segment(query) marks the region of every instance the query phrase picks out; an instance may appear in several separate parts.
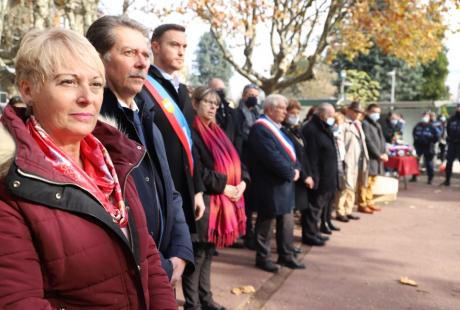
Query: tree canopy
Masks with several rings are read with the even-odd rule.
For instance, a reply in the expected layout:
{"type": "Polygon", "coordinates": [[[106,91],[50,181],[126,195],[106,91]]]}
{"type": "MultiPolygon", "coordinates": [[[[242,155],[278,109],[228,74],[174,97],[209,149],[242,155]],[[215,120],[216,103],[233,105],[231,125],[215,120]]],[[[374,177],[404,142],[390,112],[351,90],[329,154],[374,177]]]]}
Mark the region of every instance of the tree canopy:
{"type": "Polygon", "coordinates": [[[448,0],[430,1],[400,0],[323,0],[319,1],[311,0],[183,0],[177,2],[176,11],[187,12],[191,10],[200,18],[211,26],[211,30],[226,60],[233,66],[236,71],[252,82],[257,84],[267,93],[279,91],[299,82],[315,78],[314,69],[320,57],[326,53],[333,57],[341,52],[351,58],[368,50],[374,43],[386,53],[405,60],[409,64],[425,63],[435,59],[442,47],[441,42],[446,26],[442,13],[446,10],[448,0]],[[260,68],[255,65],[256,60],[261,57],[261,51],[269,60],[268,68],[260,68]],[[298,67],[301,60],[308,62],[306,66],[298,67]],[[233,51],[241,51],[241,56],[233,51]]]}
{"type": "Polygon", "coordinates": [[[197,82],[201,84],[206,84],[211,78],[220,78],[227,84],[232,75],[232,68],[229,63],[225,60],[221,51],[217,45],[211,33],[207,32],[201,36],[196,53],[196,62],[198,73],[198,75],[194,75],[197,82]]]}

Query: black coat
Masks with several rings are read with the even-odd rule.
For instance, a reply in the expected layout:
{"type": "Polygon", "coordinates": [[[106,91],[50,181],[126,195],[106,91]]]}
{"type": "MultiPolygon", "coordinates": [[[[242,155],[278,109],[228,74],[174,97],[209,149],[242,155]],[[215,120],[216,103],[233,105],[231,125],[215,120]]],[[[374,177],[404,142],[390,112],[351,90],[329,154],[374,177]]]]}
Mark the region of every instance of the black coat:
{"type": "Polygon", "coordinates": [[[259,216],[271,218],[281,215],[289,213],[294,209],[295,203],[295,194],[293,178],[295,174],[295,169],[298,169],[298,162],[294,163],[270,130],[259,124],[252,125],[248,139],[248,150],[247,155],[249,173],[251,177],[251,185],[248,190],[249,205],[251,206],[252,210],[258,212],[259,216]]]}
{"type": "MultiPolygon", "coordinates": [[[[158,105],[155,100],[150,94],[145,87],[144,87],[137,97],[145,101],[153,102],[153,120],[161,132],[165,143],[166,154],[175,188],[181,194],[183,202],[183,209],[187,223],[192,233],[196,231],[194,212],[194,197],[195,193],[203,191],[203,187],[198,172],[192,176],[190,166],[187,157],[186,152],[163,111],[158,105]]],[[[149,75],[159,82],[174,100],[182,111],[189,124],[190,128],[193,121],[194,113],[186,86],[184,84],[180,84],[178,93],[170,81],[165,79],[159,71],[152,65],[149,70],[149,75]]]]}
{"type": "Polygon", "coordinates": [[[300,164],[300,175],[299,179],[295,183],[295,208],[298,210],[305,210],[308,206],[308,190],[305,183],[305,179],[312,175],[308,159],[307,158],[306,150],[304,146],[304,142],[299,127],[292,127],[286,124],[283,130],[289,137],[294,144],[297,159],[300,164]]]}
{"type": "Polygon", "coordinates": [[[382,129],[379,123],[374,121],[367,116],[366,116],[362,124],[363,131],[366,137],[366,144],[369,156],[369,176],[375,176],[383,174],[384,172],[383,162],[380,160],[380,156],[386,153],[386,147],[385,140],[382,129]]]}
{"type": "Polygon", "coordinates": [[[234,146],[241,145],[241,141],[242,137],[238,126],[237,125],[237,110],[230,107],[228,101],[223,101],[220,105],[216,113],[216,121],[221,128],[223,129],[227,136],[230,140],[234,146]]]}
{"type": "MultiPolygon", "coordinates": [[[[138,167],[133,171],[133,175],[139,195],[145,211],[149,230],[155,241],[162,257],[162,265],[171,277],[172,266],[166,258],[179,257],[189,262],[188,266],[193,268],[194,257],[189,230],[183,213],[181,196],[175,189],[167,163],[163,140],[160,132],[153,122],[153,105],[148,102],[144,102],[137,100],[140,111],[140,116],[145,137],[147,153],[138,167]],[[158,192],[159,203],[154,195],[157,188],[162,189],[158,192]],[[163,228],[162,234],[158,228],[160,224],[163,228]],[[157,181],[155,186],[153,180],[157,181]]],[[[105,89],[103,102],[100,115],[116,120],[121,131],[127,134],[129,138],[141,143],[132,120],[132,111],[121,107],[116,97],[109,89],[105,89]]]]}
{"type": "MultiPolygon", "coordinates": [[[[193,129],[192,134],[193,142],[196,148],[196,157],[200,164],[200,171],[202,180],[204,187],[204,199],[206,207],[204,215],[197,223],[197,233],[192,235],[192,242],[208,242],[208,227],[209,219],[210,199],[210,195],[221,194],[223,193],[227,182],[227,176],[214,170],[215,163],[211,153],[206,146],[200,135],[193,129]]],[[[242,164],[242,178],[248,185],[249,181],[249,174],[242,164]]]]}
{"type": "Polygon", "coordinates": [[[312,176],[315,184],[313,189],[319,193],[323,193],[338,190],[338,164],[336,144],[332,132],[322,120],[317,115],[313,115],[310,121],[306,123],[302,129],[302,134],[305,143],[304,147],[310,167],[312,176]]]}

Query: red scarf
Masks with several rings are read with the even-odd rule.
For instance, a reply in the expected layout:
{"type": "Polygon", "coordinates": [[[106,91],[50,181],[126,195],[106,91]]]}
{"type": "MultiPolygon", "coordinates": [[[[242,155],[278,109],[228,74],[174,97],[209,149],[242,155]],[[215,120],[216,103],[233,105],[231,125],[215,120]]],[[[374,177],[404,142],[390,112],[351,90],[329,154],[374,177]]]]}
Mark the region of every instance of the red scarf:
{"type": "Polygon", "coordinates": [[[114,222],[122,228],[126,227],[128,223],[128,218],[120,186],[114,166],[107,151],[100,141],[91,134],[87,135],[80,143],[80,155],[83,165],[83,170],[59,148],[55,144],[50,137],[35,119],[32,115],[27,122],[28,129],[31,135],[45,154],[45,159],[50,162],[55,170],[71,178],[78,186],[83,188],[94,196],[111,216],[114,222]]]}
{"type": "MultiPolygon", "coordinates": [[[[236,242],[239,236],[245,234],[246,224],[246,218],[244,204],[244,198],[242,197],[237,202],[233,202],[223,194],[210,195],[210,206],[208,230],[208,241],[213,243],[218,247],[229,246],[236,242]]],[[[214,162],[214,170],[227,176],[227,184],[235,186],[240,184],[241,180],[241,164],[240,159],[236,150],[222,129],[216,123],[211,123],[207,127],[197,115],[194,121],[194,127],[204,142],[205,145],[212,155],[214,162]]]]}

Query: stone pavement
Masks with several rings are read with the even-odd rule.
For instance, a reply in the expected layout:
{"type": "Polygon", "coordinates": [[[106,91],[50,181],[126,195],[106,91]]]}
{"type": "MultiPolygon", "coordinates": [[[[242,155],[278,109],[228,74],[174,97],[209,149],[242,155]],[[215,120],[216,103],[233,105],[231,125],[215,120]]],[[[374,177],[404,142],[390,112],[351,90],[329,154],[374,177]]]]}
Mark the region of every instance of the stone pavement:
{"type": "MultiPolygon", "coordinates": [[[[360,214],[361,220],[348,223],[338,223],[342,230],[334,234],[327,246],[320,248],[303,246],[304,252],[303,262],[307,264],[307,269],[294,271],[284,268],[276,276],[254,268],[254,252],[244,249],[221,249],[213,264],[212,284],[215,300],[230,309],[329,309],[460,309],[460,179],[453,179],[451,188],[425,185],[425,179],[423,175],[416,184],[410,183],[408,190],[400,190],[398,200],[387,204],[380,204],[383,210],[373,215],[360,214]],[[253,285],[257,290],[255,294],[235,296],[231,293],[231,289],[243,285],[253,285]],[[418,287],[404,286],[397,281],[404,275],[418,283],[418,287]]],[[[434,183],[439,184],[443,181],[438,177],[434,183]]]]}

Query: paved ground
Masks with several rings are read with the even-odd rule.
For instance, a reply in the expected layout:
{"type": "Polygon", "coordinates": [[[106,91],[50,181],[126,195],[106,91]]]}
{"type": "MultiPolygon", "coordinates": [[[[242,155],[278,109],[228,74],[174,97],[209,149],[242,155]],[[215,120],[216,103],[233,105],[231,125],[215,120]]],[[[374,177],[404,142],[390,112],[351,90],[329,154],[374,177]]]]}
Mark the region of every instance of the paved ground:
{"type": "MultiPolygon", "coordinates": [[[[213,265],[213,288],[216,300],[230,309],[264,309],[268,310],[291,309],[460,309],[460,180],[454,179],[451,188],[424,185],[422,176],[418,184],[409,183],[409,190],[399,192],[398,200],[382,206],[383,211],[372,215],[362,215],[360,220],[352,223],[340,224],[342,231],[334,234],[327,246],[322,248],[311,248],[304,246],[306,254],[302,260],[308,265],[306,270],[294,271],[284,268],[279,274],[274,276],[254,268],[254,253],[244,249],[229,249],[221,250],[213,265]],[[242,285],[253,285],[257,290],[256,294],[235,296],[230,293],[231,288],[242,285]],[[401,276],[406,276],[418,282],[418,287],[402,286],[398,281],[401,276]]],[[[435,183],[442,183],[439,178],[435,183]]]]}

